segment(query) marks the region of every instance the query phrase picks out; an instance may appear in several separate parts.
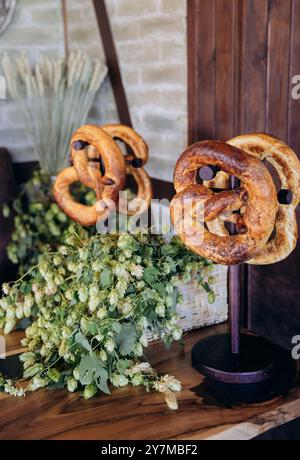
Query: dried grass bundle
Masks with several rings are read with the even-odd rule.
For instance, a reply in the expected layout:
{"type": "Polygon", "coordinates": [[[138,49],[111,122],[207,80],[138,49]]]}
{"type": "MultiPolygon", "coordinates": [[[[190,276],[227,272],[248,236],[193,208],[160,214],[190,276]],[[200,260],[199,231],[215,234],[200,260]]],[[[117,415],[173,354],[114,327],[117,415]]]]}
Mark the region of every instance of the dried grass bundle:
{"type": "Polygon", "coordinates": [[[27,58],[23,53],[19,58],[11,59],[6,53],[2,61],[2,66],[7,82],[7,86],[12,98],[17,101],[24,116],[27,129],[32,139],[35,150],[40,162],[41,168],[50,175],[55,175],[67,164],[68,154],[68,146],[72,133],[85,122],[92,105],[93,100],[105,77],[107,72],[106,66],[98,60],[93,61],[85,54],[80,51],[70,53],[68,59],[54,59],[43,55],[32,69],[27,58]]]}

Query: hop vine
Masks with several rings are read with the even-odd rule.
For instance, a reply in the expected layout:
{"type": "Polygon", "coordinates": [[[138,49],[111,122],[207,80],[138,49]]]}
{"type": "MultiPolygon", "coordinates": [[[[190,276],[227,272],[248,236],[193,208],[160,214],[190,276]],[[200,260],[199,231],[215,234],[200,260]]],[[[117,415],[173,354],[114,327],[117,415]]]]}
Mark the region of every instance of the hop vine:
{"type": "Polygon", "coordinates": [[[181,340],[182,334],[176,310],[179,295],[178,288],[179,283],[196,279],[201,287],[206,290],[210,301],[214,300],[211,272],[213,265],[188,250],[176,236],[168,243],[160,236],[147,233],[125,234],[98,234],[91,237],[87,230],[76,225],[71,225],[55,251],[49,249],[39,258],[38,263],[34,266],[15,283],[3,285],[3,296],[0,302],[0,326],[6,334],[10,333],[21,319],[27,318],[31,322],[21,343],[28,350],[20,356],[24,371],[23,377],[29,381],[26,390],[20,389],[12,382],[0,378],[0,389],[16,396],[45,387],[66,387],[70,392],[81,391],[84,398],[90,398],[98,393],[109,393],[112,387],[121,387],[127,385],[144,386],[146,390],[153,390],[163,393],[169,408],[177,409],[176,393],[182,386],[172,375],[161,376],[152,368],[145,355],[148,344],[148,332],[152,333],[168,346],[174,341],[181,340]]]}

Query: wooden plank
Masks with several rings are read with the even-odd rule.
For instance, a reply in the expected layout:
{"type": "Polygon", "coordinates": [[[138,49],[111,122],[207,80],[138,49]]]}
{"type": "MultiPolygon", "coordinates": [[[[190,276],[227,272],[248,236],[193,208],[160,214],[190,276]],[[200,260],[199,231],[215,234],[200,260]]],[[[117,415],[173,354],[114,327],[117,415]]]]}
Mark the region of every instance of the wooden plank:
{"type": "Polygon", "coordinates": [[[243,48],[243,29],[244,7],[244,2],[237,0],[235,0],[234,19],[234,62],[235,66],[234,75],[234,98],[232,110],[234,118],[234,131],[233,136],[238,136],[241,132],[241,114],[242,106],[241,104],[242,100],[241,96],[242,92],[242,70],[243,48]]]}
{"type": "MultiPolygon", "coordinates": [[[[203,382],[203,377],[191,367],[190,354],[192,346],[199,340],[216,333],[223,333],[226,329],[226,324],[185,334],[185,348],[176,343],[167,351],[161,343],[153,343],[147,350],[147,358],[159,372],[173,374],[182,382],[183,390],[178,396],[179,402],[179,410],[174,412],[168,409],[163,400],[163,396],[156,393],[148,393],[139,388],[126,387],[113,391],[111,395],[106,395],[86,401],[82,399],[78,393],[71,394],[63,390],[48,391],[42,390],[29,394],[24,398],[18,399],[5,395],[0,395],[0,439],[84,439],[111,440],[126,439],[130,440],[143,439],[163,440],[172,439],[206,439],[214,435],[225,435],[229,428],[238,427],[238,434],[241,430],[244,437],[247,433],[244,428],[248,422],[252,428],[255,423],[261,432],[286,421],[300,416],[299,400],[300,396],[300,387],[295,388],[288,396],[278,398],[263,404],[245,405],[227,407],[209,398],[197,396],[191,389],[203,382]]],[[[251,427],[248,437],[254,433],[251,427]]]]}
{"type": "Polygon", "coordinates": [[[235,61],[235,18],[236,2],[231,0],[216,0],[216,73],[215,120],[215,137],[220,140],[227,140],[234,136],[234,112],[232,109],[234,105],[235,61]]]}
{"type": "MultiPolygon", "coordinates": [[[[300,75],[300,5],[300,0],[292,0],[291,36],[291,62],[289,76],[290,86],[294,75],[300,75]]],[[[288,129],[288,143],[298,154],[300,157],[300,100],[293,99],[290,93],[288,113],[289,124],[288,129]]]]}
{"type": "Polygon", "coordinates": [[[25,335],[23,331],[16,331],[6,336],[5,337],[3,333],[0,329],[0,338],[1,336],[5,338],[5,356],[7,357],[22,353],[26,350],[21,344],[21,340],[23,339],[25,335]]]}
{"type": "MultiPolygon", "coordinates": [[[[258,334],[287,349],[291,349],[292,345],[291,341],[293,336],[299,335],[300,315],[299,285],[300,241],[294,252],[286,259],[280,263],[251,268],[250,293],[251,321],[251,330],[258,334]]],[[[300,222],[300,209],[297,210],[298,222],[300,222]]]]}
{"type": "Polygon", "coordinates": [[[197,140],[198,110],[198,87],[197,62],[198,26],[197,28],[198,5],[198,0],[189,0],[187,11],[187,54],[188,76],[188,139],[189,145],[197,140]]]}
{"type": "Polygon", "coordinates": [[[189,75],[188,84],[189,88],[188,93],[189,119],[189,143],[193,143],[197,140],[215,138],[215,34],[215,0],[191,0],[188,5],[188,69],[189,75]]]}
{"type": "Polygon", "coordinates": [[[290,42],[291,4],[291,0],[270,0],[269,21],[269,34],[267,83],[266,131],[278,137],[284,141],[287,141],[288,123],[287,111],[290,94],[289,70],[290,60],[290,42]]]}
{"type": "Polygon", "coordinates": [[[266,81],[267,71],[268,17],[268,0],[244,0],[243,11],[242,55],[243,57],[241,72],[241,133],[260,131],[265,131],[266,105],[266,81]]]}
{"type": "Polygon", "coordinates": [[[246,422],[227,428],[222,432],[208,437],[207,440],[250,440],[276,427],[278,427],[298,418],[300,411],[300,391],[295,392],[295,400],[281,405],[277,408],[260,416],[255,417],[246,422]]]}
{"type": "Polygon", "coordinates": [[[121,123],[128,126],[132,126],[131,118],[126,95],[122,80],[117,54],[106,8],[105,0],[94,0],[94,6],[101,36],[110,78],[119,116],[121,123]]]}

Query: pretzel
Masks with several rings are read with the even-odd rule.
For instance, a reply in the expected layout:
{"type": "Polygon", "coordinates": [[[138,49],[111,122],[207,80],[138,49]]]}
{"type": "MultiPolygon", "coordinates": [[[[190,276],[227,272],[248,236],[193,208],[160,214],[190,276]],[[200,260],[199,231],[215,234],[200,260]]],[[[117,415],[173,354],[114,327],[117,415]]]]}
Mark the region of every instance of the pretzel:
{"type": "Polygon", "coordinates": [[[132,149],[133,154],[127,154],[125,157],[127,175],[132,175],[138,187],[137,196],[127,204],[120,200],[119,205],[119,212],[129,215],[129,216],[143,213],[149,208],[153,194],[151,181],[146,171],[142,167],[148,160],[148,147],[142,138],[132,129],[124,125],[114,124],[101,126],[101,128],[113,138],[116,140],[119,139],[132,149]]]}
{"type": "Polygon", "coordinates": [[[180,237],[189,248],[200,255],[217,263],[231,265],[242,263],[258,255],[269,239],[274,226],[277,209],[277,199],[276,190],[270,174],[261,161],[246,153],[234,147],[219,141],[205,141],[195,143],[184,152],[177,161],[174,173],[174,185],[177,193],[171,203],[171,215],[175,228],[180,237]],[[241,182],[241,186],[233,191],[227,190],[217,193],[204,184],[197,186],[196,181],[198,169],[206,165],[214,165],[228,174],[236,176],[241,182]],[[220,218],[236,223],[237,234],[220,236],[211,232],[206,227],[210,222],[214,222],[220,218]],[[197,220],[201,206],[202,210],[201,221],[197,220]]]}
{"type": "MultiPolygon", "coordinates": [[[[55,199],[63,211],[73,220],[85,226],[90,226],[95,225],[98,219],[107,219],[109,212],[109,208],[100,201],[91,206],[87,206],[75,201],[70,192],[70,185],[75,182],[79,181],[78,175],[74,167],[70,167],[62,170],[57,177],[55,182],[53,191],[55,199]]],[[[96,194],[98,199],[101,200],[100,196],[96,194]]]]}
{"type": "MultiPolygon", "coordinates": [[[[258,264],[263,265],[275,263],[287,258],[296,247],[298,236],[298,228],[295,210],[300,201],[300,163],[294,151],[280,140],[268,134],[257,133],[242,135],[228,141],[228,143],[248,153],[261,160],[267,160],[276,170],[281,182],[281,195],[291,195],[290,203],[286,204],[279,203],[274,232],[265,246],[259,254],[247,263],[257,265],[258,264]]],[[[222,233],[225,233],[223,228],[222,233]]]]}
{"type": "Polygon", "coordinates": [[[71,141],[71,159],[74,166],[63,170],[57,177],[53,190],[55,199],[64,212],[75,221],[83,225],[88,226],[95,225],[98,220],[106,219],[112,204],[118,201],[118,196],[119,192],[125,185],[125,162],[121,150],[109,135],[96,126],[90,125],[86,125],[78,129],[73,135],[71,141]],[[97,197],[97,203],[92,206],[86,206],[76,202],[69,191],[70,185],[78,180],[88,187],[94,189],[97,197]],[[88,161],[94,159],[100,160],[100,156],[105,173],[103,177],[98,163],[88,161]]]}

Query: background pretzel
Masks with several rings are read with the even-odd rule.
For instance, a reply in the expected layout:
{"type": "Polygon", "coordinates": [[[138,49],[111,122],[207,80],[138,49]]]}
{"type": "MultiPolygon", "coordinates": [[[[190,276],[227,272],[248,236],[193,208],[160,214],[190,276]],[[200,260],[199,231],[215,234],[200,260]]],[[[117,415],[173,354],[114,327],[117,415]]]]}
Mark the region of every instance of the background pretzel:
{"type": "Polygon", "coordinates": [[[182,154],[177,162],[174,173],[174,185],[177,193],[171,203],[171,215],[176,231],[187,246],[199,254],[217,263],[229,265],[238,264],[251,259],[260,253],[270,236],[274,226],[277,209],[277,199],[276,190],[270,174],[265,166],[259,160],[248,154],[223,142],[215,141],[204,141],[195,143],[182,154]],[[241,182],[241,187],[235,190],[216,193],[205,185],[196,185],[196,178],[198,169],[206,165],[213,165],[230,175],[236,176],[241,182]],[[203,223],[213,221],[219,216],[227,220],[232,212],[236,223],[237,235],[228,235],[220,236],[210,232],[203,223]],[[195,217],[197,205],[204,205],[203,222],[198,222],[195,217]],[[183,222],[181,218],[188,200],[193,200],[194,204],[185,216],[183,222]]]}
{"type": "Polygon", "coordinates": [[[91,226],[96,224],[99,219],[107,219],[109,212],[109,207],[102,202],[100,195],[96,192],[97,202],[91,206],[84,205],[76,201],[70,192],[70,187],[72,183],[79,181],[78,175],[74,167],[70,167],[62,170],[55,181],[53,192],[56,200],[59,205],[68,216],[73,220],[85,226],[91,226]]]}
{"type": "MultiPolygon", "coordinates": [[[[257,133],[242,135],[228,141],[228,143],[262,160],[267,160],[276,170],[281,182],[281,190],[279,194],[279,202],[278,210],[276,218],[275,229],[272,236],[258,256],[248,262],[250,264],[270,264],[278,262],[286,258],[296,247],[298,235],[298,228],[295,210],[300,201],[300,163],[294,151],[284,143],[278,139],[268,134],[257,133]],[[280,200],[283,195],[283,199],[287,197],[291,200],[282,204],[280,200]]],[[[225,233],[223,228],[222,233],[225,233]]]]}
{"type": "Polygon", "coordinates": [[[99,127],[94,125],[86,125],[79,128],[73,135],[71,141],[71,159],[81,182],[85,185],[95,190],[99,187],[99,191],[102,195],[103,200],[107,199],[117,201],[118,197],[118,192],[124,188],[126,179],[126,175],[125,162],[121,151],[117,144],[112,140],[110,136],[99,127]],[[98,164],[88,161],[99,159],[98,164]]]}
{"type": "Polygon", "coordinates": [[[151,181],[146,171],[142,167],[148,160],[148,147],[142,138],[132,129],[124,125],[115,124],[101,126],[102,129],[116,140],[120,140],[130,147],[133,153],[125,155],[126,169],[126,173],[133,176],[138,188],[137,196],[127,204],[120,200],[119,205],[119,212],[129,215],[133,215],[143,213],[149,208],[153,194],[151,181]]]}
{"type": "Polygon", "coordinates": [[[74,167],[64,169],[58,176],[54,185],[54,194],[56,201],[69,217],[83,225],[89,226],[96,224],[97,220],[102,220],[107,218],[112,202],[117,202],[119,190],[124,188],[126,179],[125,162],[121,150],[109,135],[96,126],[91,125],[87,125],[78,129],[71,138],[71,157],[74,167]],[[70,193],[69,188],[72,183],[80,180],[84,185],[95,190],[97,202],[94,206],[86,206],[76,202],[70,193]],[[98,164],[88,161],[90,159],[98,160],[98,164]],[[102,171],[99,165],[101,155],[102,171]]]}

